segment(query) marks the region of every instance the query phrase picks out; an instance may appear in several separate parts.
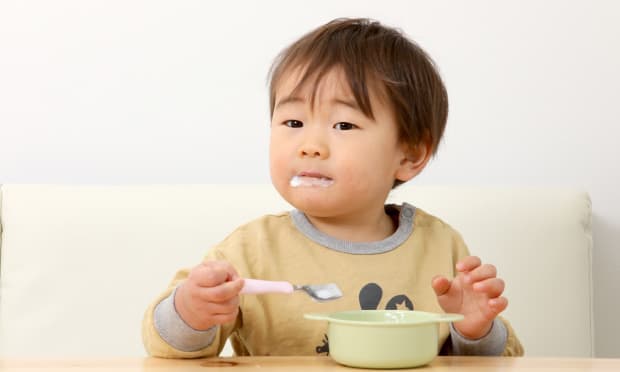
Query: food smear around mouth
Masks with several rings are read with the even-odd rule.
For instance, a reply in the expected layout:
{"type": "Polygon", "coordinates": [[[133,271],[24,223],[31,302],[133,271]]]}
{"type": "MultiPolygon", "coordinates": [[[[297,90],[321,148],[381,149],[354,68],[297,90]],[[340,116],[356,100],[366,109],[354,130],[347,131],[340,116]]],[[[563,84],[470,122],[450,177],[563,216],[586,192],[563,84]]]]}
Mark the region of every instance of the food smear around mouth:
{"type": "Polygon", "coordinates": [[[290,181],[290,187],[328,187],[333,184],[334,180],[327,178],[321,178],[305,176],[293,176],[290,181]]]}

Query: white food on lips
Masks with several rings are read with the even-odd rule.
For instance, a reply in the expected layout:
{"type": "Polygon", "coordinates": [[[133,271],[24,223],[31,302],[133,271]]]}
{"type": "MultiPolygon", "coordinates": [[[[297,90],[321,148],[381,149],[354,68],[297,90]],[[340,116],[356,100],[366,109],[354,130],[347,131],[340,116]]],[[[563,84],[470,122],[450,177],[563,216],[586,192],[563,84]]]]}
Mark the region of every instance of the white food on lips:
{"type": "Polygon", "coordinates": [[[335,182],[331,179],[325,178],[321,178],[302,176],[293,176],[289,182],[291,187],[327,187],[335,182]]]}

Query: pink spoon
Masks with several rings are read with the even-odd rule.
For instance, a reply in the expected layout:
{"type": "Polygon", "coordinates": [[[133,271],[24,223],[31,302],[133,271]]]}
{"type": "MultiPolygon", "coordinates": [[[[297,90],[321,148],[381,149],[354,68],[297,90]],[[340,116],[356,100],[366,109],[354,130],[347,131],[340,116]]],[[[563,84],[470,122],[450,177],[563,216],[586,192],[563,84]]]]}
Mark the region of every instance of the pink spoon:
{"type": "Polygon", "coordinates": [[[296,290],[300,290],[306,292],[309,296],[318,301],[327,301],[336,299],[342,297],[342,293],[338,286],[333,283],[313,285],[294,285],[285,281],[273,281],[253,279],[246,279],[244,281],[244,286],[241,291],[242,294],[284,293],[289,294],[296,290]]]}

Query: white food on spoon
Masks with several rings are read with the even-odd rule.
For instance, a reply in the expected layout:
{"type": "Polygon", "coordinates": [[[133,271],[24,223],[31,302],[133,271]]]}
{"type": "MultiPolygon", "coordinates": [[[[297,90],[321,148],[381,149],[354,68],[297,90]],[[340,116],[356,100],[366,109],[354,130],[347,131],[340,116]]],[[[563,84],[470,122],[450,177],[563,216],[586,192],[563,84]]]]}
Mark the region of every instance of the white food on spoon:
{"type": "Polygon", "coordinates": [[[312,187],[316,186],[321,187],[327,187],[334,183],[333,179],[324,178],[320,178],[305,176],[299,176],[295,175],[297,176],[292,177],[290,181],[290,187],[312,187]]]}

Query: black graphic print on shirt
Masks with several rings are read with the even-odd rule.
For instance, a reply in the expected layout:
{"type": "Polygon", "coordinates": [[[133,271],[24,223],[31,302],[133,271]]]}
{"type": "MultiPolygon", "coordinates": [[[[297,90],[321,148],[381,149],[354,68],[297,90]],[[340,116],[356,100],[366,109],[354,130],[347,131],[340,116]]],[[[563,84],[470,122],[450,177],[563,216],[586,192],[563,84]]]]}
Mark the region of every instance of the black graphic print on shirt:
{"type": "MultiPolygon", "coordinates": [[[[359,293],[359,299],[360,309],[365,310],[374,310],[378,309],[380,303],[383,295],[383,290],[377,283],[368,283],[362,287],[359,293]]],[[[384,309],[391,310],[413,310],[414,308],[413,302],[404,294],[399,294],[391,298],[386,305],[384,309]]],[[[315,348],[317,354],[325,353],[329,356],[329,341],[327,335],[325,334],[321,344],[315,348]]]]}

